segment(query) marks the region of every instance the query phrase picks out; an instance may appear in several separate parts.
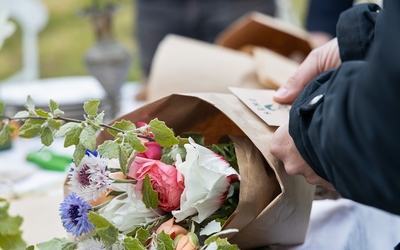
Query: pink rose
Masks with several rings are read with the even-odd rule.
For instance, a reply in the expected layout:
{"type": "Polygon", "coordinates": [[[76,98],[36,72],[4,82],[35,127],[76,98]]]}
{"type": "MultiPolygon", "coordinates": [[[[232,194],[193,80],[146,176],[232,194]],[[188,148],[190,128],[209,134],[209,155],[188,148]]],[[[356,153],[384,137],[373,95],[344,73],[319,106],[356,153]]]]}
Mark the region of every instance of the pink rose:
{"type": "Polygon", "coordinates": [[[152,142],[144,142],[144,146],[145,145],[147,149],[145,152],[137,153],[137,156],[150,159],[159,160],[161,159],[162,154],[162,150],[160,145],[156,142],[150,141],[152,142]]]}
{"type": "Polygon", "coordinates": [[[165,211],[169,212],[179,208],[180,206],[180,198],[184,188],[183,176],[177,171],[175,167],[156,160],[149,159],[141,157],[136,157],[129,169],[128,176],[138,180],[136,188],[140,190],[142,189],[143,181],[147,173],[149,175],[152,185],[153,189],[158,192],[158,198],[160,202],[159,208],[165,211]]]}

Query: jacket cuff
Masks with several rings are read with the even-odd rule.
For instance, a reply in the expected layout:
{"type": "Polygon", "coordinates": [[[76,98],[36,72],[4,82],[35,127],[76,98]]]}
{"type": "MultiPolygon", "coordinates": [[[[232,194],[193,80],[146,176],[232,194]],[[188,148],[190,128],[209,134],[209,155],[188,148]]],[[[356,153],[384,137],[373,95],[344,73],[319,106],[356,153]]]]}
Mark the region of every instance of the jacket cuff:
{"type": "Polygon", "coordinates": [[[289,133],[293,140],[297,149],[302,157],[306,162],[314,171],[318,175],[322,178],[329,181],[321,165],[318,154],[313,148],[318,148],[313,143],[313,138],[310,137],[309,128],[314,114],[318,108],[322,106],[327,85],[328,84],[323,84],[328,81],[335,72],[337,70],[333,69],[324,73],[323,73],[310,82],[302,92],[293,104],[290,110],[289,129],[289,133]]]}
{"type": "Polygon", "coordinates": [[[340,55],[342,62],[353,60],[365,60],[367,54],[373,42],[375,35],[375,25],[381,9],[377,4],[364,4],[358,4],[340,14],[336,29],[340,55]]]}

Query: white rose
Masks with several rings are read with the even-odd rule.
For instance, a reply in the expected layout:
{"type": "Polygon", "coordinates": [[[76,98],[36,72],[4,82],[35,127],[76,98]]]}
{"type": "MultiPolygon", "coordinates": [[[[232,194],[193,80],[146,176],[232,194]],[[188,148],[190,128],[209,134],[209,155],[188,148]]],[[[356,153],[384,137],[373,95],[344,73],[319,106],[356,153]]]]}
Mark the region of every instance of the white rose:
{"type": "Polygon", "coordinates": [[[154,211],[146,208],[146,205],[143,203],[141,195],[134,190],[134,184],[113,184],[114,189],[118,191],[125,191],[126,193],[119,195],[113,199],[111,201],[105,208],[101,213],[107,220],[111,222],[121,231],[125,233],[133,230],[136,226],[150,221],[156,218],[159,215],[154,211]]]}
{"type": "Polygon", "coordinates": [[[185,188],[181,196],[181,204],[180,209],[171,212],[178,222],[190,216],[194,215],[193,220],[199,223],[211,215],[221,207],[227,196],[232,181],[241,179],[239,175],[229,164],[223,157],[202,146],[197,144],[189,137],[190,144],[185,145],[187,153],[185,162],[182,161],[179,155],[177,157],[176,168],[182,173],[184,177],[185,188]]]}

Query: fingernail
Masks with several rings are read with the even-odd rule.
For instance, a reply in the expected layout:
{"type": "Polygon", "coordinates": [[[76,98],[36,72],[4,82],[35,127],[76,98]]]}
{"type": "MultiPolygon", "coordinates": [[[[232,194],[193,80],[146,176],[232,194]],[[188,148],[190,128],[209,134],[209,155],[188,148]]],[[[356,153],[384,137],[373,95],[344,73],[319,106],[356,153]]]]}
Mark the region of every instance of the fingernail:
{"type": "Polygon", "coordinates": [[[280,88],[275,92],[274,96],[277,97],[283,97],[287,94],[288,90],[285,88],[280,88]]]}

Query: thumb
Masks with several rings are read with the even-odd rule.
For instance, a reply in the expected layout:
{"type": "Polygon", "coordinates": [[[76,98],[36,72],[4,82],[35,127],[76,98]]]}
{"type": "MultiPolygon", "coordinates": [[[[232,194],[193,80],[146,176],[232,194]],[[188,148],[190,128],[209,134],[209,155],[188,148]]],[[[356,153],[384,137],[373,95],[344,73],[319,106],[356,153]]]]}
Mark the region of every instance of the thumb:
{"type": "Polygon", "coordinates": [[[284,85],[280,87],[274,95],[274,101],[281,103],[293,103],[296,98],[310,81],[320,73],[316,66],[317,62],[316,58],[312,52],[309,55],[299,67],[298,67],[296,71],[288,80],[284,85]]]}
{"type": "Polygon", "coordinates": [[[309,82],[311,82],[313,79],[326,70],[338,67],[341,63],[338,45],[336,37],[330,41],[322,46],[317,48],[312,51],[300,65],[295,72],[282,87],[278,89],[274,96],[274,100],[280,103],[292,103],[297,97],[309,82]]]}

